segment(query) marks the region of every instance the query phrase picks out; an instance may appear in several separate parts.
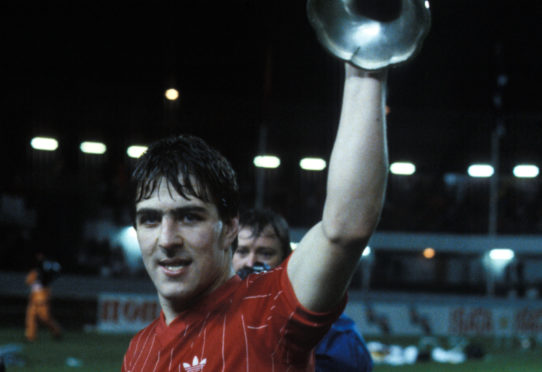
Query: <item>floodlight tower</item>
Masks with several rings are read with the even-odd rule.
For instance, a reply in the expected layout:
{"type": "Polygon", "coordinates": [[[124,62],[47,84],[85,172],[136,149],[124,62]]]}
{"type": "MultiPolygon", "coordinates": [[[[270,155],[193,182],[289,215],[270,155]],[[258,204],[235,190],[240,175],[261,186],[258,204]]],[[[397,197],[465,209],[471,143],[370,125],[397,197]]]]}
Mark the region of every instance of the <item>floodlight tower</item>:
{"type": "MultiPolygon", "coordinates": [[[[492,100],[495,117],[495,125],[491,133],[491,160],[494,172],[490,180],[488,228],[488,236],[496,237],[498,229],[498,214],[499,194],[500,172],[500,142],[505,133],[505,121],[503,111],[503,92],[508,80],[504,67],[504,63],[503,46],[498,41],[495,45],[496,84],[492,100]]],[[[502,263],[496,270],[495,260],[484,257],[483,259],[486,270],[486,291],[488,296],[493,296],[495,293],[495,283],[499,275],[511,259],[503,261],[497,261],[502,263]]]]}
{"type": "Polygon", "coordinates": [[[505,73],[504,69],[503,52],[503,46],[498,42],[495,47],[496,75],[496,86],[492,99],[495,115],[495,125],[491,134],[491,160],[494,171],[493,175],[490,179],[489,208],[488,225],[488,235],[493,236],[497,235],[498,225],[498,205],[500,174],[500,142],[505,133],[505,123],[503,111],[503,92],[508,81],[508,77],[505,73]]]}

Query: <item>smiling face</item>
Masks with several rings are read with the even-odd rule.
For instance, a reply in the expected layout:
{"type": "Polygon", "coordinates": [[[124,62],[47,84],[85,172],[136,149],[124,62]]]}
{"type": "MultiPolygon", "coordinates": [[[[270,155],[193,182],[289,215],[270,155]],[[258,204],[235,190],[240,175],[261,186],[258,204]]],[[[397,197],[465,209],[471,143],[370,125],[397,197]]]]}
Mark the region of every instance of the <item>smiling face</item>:
{"type": "Polygon", "coordinates": [[[237,233],[237,219],[226,222],[220,220],[216,206],[212,203],[205,202],[195,197],[185,198],[177,193],[163,178],[161,184],[148,199],[144,199],[136,204],[136,231],[144,265],[155,286],[168,323],[196,299],[207,295],[224,283],[232,276],[230,247],[237,233]]]}
{"type": "Polygon", "coordinates": [[[267,225],[258,236],[254,236],[253,228],[247,227],[242,227],[239,232],[238,239],[238,247],[234,253],[232,261],[234,271],[236,272],[246,267],[252,267],[257,263],[263,263],[268,265],[272,268],[280,264],[284,258],[282,253],[281,244],[271,225],[267,225]]]}

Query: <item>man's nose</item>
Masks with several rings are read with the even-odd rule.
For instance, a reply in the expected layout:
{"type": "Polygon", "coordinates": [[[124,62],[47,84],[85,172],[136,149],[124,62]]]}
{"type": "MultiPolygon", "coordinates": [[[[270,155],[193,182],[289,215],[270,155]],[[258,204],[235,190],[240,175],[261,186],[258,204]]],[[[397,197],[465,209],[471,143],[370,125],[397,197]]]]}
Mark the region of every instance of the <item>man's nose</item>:
{"type": "Polygon", "coordinates": [[[158,239],[158,243],[160,247],[166,248],[170,248],[176,246],[182,245],[182,239],[179,233],[176,222],[175,223],[174,219],[168,216],[164,216],[162,220],[158,239]]]}
{"type": "Polygon", "coordinates": [[[247,267],[253,268],[258,265],[263,266],[263,263],[260,259],[259,261],[259,256],[256,254],[253,253],[248,256],[244,266],[247,267]]]}
{"type": "Polygon", "coordinates": [[[250,267],[250,268],[254,267],[254,265],[258,262],[257,259],[257,255],[254,253],[250,253],[247,257],[245,261],[245,267],[250,267]]]}

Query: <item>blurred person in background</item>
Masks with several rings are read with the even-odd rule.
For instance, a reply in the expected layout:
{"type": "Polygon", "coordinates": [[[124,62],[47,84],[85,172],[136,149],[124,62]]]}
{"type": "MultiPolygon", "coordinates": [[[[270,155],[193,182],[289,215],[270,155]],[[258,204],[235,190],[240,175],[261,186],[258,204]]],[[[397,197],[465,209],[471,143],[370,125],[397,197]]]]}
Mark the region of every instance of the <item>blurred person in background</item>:
{"type": "Polygon", "coordinates": [[[289,228],[287,221],[280,215],[269,209],[251,209],[241,213],[239,221],[239,228],[238,243],[237,247],[234,251],[232,262],[234,270],[243,280],[249,274],[255,272],[266,271],[277,266],[281,263],[289,256],[292,251],[290,243],[289,228]]]}
{"type": "MultiPolygon", "coordinates": [[[[238,275],[244,279],[250,274],[269,270],[277,266],[291,254],[291,249],[288,224],[284,217],[268,209],[251,209],[240,214],[239,225],[238,245],[234,252],[232,262],[234,270],[238,275]]],[[[355,322],[343,313],[315,348],[315,362],[316,372],[330,372],[334,371],[349,372],[371,372],[373,367],[373,361],[363,338],[356,329],[355,322]]]]}
{"type": "Polygon", "coordinates": [[[260,274],[252,280],[243,280],[235,274],[232,265],[233,248],[237,240],[239,196],[237,177],[228,161],[200,138],[189,136],[170,137],[153,143],[137,162],[133,175],[135,186],[135,227],[144,265],[157,291],[162,312],[159,317],[133,337],[124,358],[122,371],[146,371],[189,370],[298,371],[314,371],[313,350],[342,312],[347,302],[347,290],[362,253],[379,220],[384,198],[388,164],[384,109],[387,71],[365,72],[346,63],[341,114],[327,174],[327,190],[321,220],[307,232],[291,255],[274,269],[260,274]]]}
{"type": "Polygon", "coordinates": [[[60,264],[56,261],[48,260],[42,252],[38,252],[35,257],[35,264],[26,277],[26,283],[30,288],[30,292],[29,299],[26,311],[25,332],[26,339],[31,342],[36,340],[39,323],[41,323],[47,327],[55,339],[60,339],[62,334],[60,326],[52,316],[50,307],[51,293],[51,283],[59,276],[61,268],[60,264]]]}

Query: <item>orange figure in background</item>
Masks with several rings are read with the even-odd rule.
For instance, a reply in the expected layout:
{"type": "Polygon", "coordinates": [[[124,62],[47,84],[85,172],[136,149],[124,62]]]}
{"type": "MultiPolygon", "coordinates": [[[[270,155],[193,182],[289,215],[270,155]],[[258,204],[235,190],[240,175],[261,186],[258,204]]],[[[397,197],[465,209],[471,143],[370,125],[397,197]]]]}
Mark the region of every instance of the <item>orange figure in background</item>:
{"type": "Polygon", "coordinates": [[[50,284],[60,274],[60,266],[57,262],[45,260],[44,254],[38,253],[36,257],[37,259],[37,265],[28,274],[26,278],[26,283],[31,289],[26,314],[26,321],[25,336],[28,341],[33,341],[37,338],[38,324],[38,320],[46,326],[55,338],[61,338],[61,330],[58,324],[52,317],[50,313],[50,284]]]}

